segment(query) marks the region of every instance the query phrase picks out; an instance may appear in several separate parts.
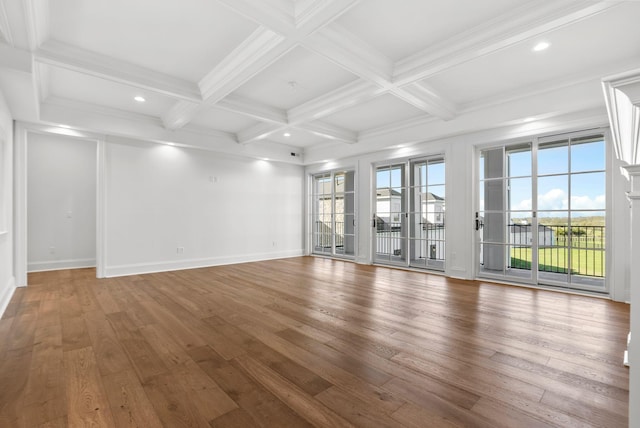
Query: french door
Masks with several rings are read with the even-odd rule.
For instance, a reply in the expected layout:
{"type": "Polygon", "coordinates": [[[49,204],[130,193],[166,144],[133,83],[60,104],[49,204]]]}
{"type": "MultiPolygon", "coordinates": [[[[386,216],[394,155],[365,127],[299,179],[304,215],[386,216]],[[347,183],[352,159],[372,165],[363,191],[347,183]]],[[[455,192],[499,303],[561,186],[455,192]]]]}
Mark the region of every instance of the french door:
{"type": "Polygon", "coordinates": [[[402,162],[380,165],[376,166],[376,203],[373,221],[374,229],[373,237],[374,259],[376,263],[390,264],[400,266],[444,270],[445,249],[445,166],[443,157],[433,157],[402,162]]]}
{"type": "Polygon", "coordinates": [[[486,149],[480,152],[479,175],[479,209],[476,214],[476,228],[478,236],[478,276],[492,278],[514,280],[527,283],[552,285],[590,291],[606,292],[606,145],[603,134],[576,133],[569,135],[541,138],[528,142],[486,149]]]}
{"type": "Polygon", "coordinates": [[[313,177],[312,204],[312,253],[340,257],[354,258],[355,254],[355,171],[343,171],[339,172],[320,174],[313,177]]]}

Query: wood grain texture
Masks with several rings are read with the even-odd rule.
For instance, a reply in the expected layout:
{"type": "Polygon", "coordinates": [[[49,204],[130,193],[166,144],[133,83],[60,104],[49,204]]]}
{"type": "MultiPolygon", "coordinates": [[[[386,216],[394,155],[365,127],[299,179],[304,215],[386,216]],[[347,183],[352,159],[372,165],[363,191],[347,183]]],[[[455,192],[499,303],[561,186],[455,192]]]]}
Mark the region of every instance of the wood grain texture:
{"type": "Polygon", "coordinates": [[[629,325],[629,306],[603,299],[473,281],[463,281],[427,274],[309,257],[97,280],[93,268],[30,274],[30,287],[17,290],[0,322],[0,427],[98,426],[103,427],[303,427],[307,426],[420,427],[626,427],[628,408],[628,369],[621,364],[629,325]]]}

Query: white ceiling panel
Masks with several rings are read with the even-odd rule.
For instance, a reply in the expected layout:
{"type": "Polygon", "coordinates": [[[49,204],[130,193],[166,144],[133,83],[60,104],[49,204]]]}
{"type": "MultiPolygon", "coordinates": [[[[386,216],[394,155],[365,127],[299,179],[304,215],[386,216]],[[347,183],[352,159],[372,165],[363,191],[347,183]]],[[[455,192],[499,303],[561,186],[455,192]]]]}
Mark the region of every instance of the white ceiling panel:
{"type": "Polygon", "coordinates": [[[304,48],[298,47],[290,52],[238,89],[235,94],[281,109],[286,110],[325,94],[330,91],[358,79],[354,75],[320,56],[310,52],[304,48]]]}
{"type": "MultiPolygon", "coordinates": [[[[37,104],[39,94],[79,101],[75,104],[58,103],[56,113],[77,114],[83,102],[96,118],[100,106],[132,113],[120,133],[130,132],[137,138],[149,131],[149,121],[141,121],[139,130],[133,132],[136,113],[161,118],[155,131],[179,136],[182,128],[192,126],[212,131],[199,133],[204,139],[218,131],[235,134],[244,147],[256,147],[266,140],[312,152],[324,145],[350,152],[348,144],[359,142],[358,133],[376,130],[393,144],[422,118],[430,118],[412,129],[431,131],[471,132],[504,124],[505,118],[513,116],[505,99],[523,106],[549,99],[548,114],[573,115],[583,106],[606,108],[599,90],[584,89],[579,102],[553,106],[565,89],[587,82],[595,87],[602,77],[635,69],[640,60],[640,1],[542,0],[402,0],[394,2],[386,0],[184,0],[179,2],[147,0],[0,0],[4,7],[0,13],[0,67],[25,75],[32,88],[14,109],[26,112],[19,117],[30,122],[47,121],[53,110],[37,104]],[[536,54],[530,49],[541,39],[551,43],[550,49],[536,54]],[[140,104],[132,100],[135,95],[143,95],[148,102],[140,104]]],[[[86,129],[97,125],[78,114],[86,129]]],[[[3,86],[4,93],[16,92],[3,86]]]]}
{"type": "Polygon", "coordinates": [[[448,98],[458,104],[473,102],[479,102],[483,99],[505,93],[525,91],[530,87],[586,74],[591,70],[605,64],[616,64],[627,58],[640,58],[640,26],[636,25],[640,12],[640,3],[628,2],[597,16],[560,29],[465,63],[426,80],[430,85],[437,88],[448,98]],[[546,51],[535,52],[531,49],[540,41],[550,42],[550,46],[546,51]]]}
{"type": "Polygon", "coordinates": [[[497,16],[526,2],[528,0],[466,0],[444,1],[404,0],[399,1],[377,0],[369,0],[361,2],[340,18],[338,22],[343,26],[392,60],[397,61],[423,50],[436,43],[441,42],[497,16]]]}
{"type": "Polygon", "coordinates": [[[65,98],[94,105],[100,105],[115,109],[159,117],[172,106],[175,100],[155,93],[146,91],[133,87],[98,78],[88,75],[63,69],[50,67],[48,73],[50,96],[65,98]],[[141,103],[134,100],[135,96],[143,96],[146,101],[141,103]]]}
{"type": "Polygon", "coordinates": [[[390,94],[386,94],[375,98],[367,103],[361,104],[326,117],[322,119],[323,121],[352,131],[359,132],[391,124],[403,120],[414,118],[421,116],[427,116],[427,114],[420,110],[390,94]]]}
{"type": "Polygon", "coordinates": [[[327,141],[325,137],[318,136],[310,132],[299,129],[287,129],[273,134],[268,137],[268,140],[291,146],[302,148],[312,146],[327,141]],[[285,137],[285,133],[290,135],[285,137]]]}
{"type": "Polygon", "coordinates": [[[194,82],[199,81],[240,43],[256,29],[257,25],[234,13],[216,1],[200,0],[162,1],[152,0],[55,0],[51,5],[50,33],[53,39],[167,74],[194,82]]]}
{"type": "Polygon", "coordinates": [[[231,133],[236,133],[244,129],[252,127],[258,123],[257,121],[249,117],[222,109],[213,107],[205,107],[194,118],[191,123],[204,127],[231,133]]]}

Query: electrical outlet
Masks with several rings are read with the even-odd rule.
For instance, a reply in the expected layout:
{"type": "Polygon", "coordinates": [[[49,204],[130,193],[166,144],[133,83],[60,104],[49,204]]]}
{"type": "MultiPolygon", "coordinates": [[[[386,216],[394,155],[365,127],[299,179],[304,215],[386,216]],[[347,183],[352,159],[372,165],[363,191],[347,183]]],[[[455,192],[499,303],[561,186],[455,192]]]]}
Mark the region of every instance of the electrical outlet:
{"type": "Polygon", "coordinates": [[[177,254],[183,254],[184,252],[184,247],[177,247],[177,254]]]}
{"type": "Polygon", "coordinates": [[[55,247],[49,247],[49,253],[51,254],[55,254],[55,247]]]}
{"type": "Polygon", "coordinates": [[[273,241],[272,244],[273,247],[276,247],[277,245],[276,241],[273,241]]]}

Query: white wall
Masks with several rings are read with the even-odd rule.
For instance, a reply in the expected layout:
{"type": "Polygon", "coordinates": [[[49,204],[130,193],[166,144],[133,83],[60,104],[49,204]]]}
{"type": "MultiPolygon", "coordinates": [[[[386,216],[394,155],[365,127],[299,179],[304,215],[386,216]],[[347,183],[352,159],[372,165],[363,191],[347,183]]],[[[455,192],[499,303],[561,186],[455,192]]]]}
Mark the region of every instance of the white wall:
{"type": "Polygon", "coordinates": [[[30,133],[27,148],[27,251],[28,271],[35,271],[96,266],[96,179],[97,149],[96,142],[77,139],[68,137],[30,133]]]}
{"type": "Polygon", "coordinates": [[[149,143],[123,144],[109,141],[106,151],[106,276],[112,276],[294,256],[303,255],[303,196],[304,176],[302,167],[293,165],[221,155],[210,152],[149,143]]]}
{"type": "Polygon", "coordinates": [[[15,280],[13,270],[13,147],[13,122],[3,96],[0,91],[0,315],[3,313],[15,289],[15,280]]]}

